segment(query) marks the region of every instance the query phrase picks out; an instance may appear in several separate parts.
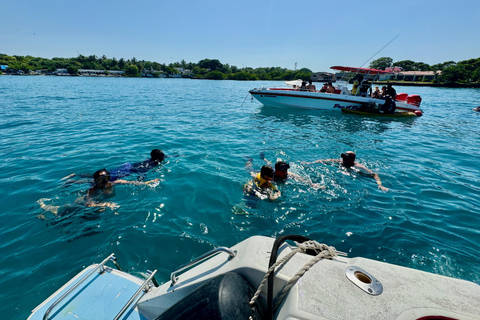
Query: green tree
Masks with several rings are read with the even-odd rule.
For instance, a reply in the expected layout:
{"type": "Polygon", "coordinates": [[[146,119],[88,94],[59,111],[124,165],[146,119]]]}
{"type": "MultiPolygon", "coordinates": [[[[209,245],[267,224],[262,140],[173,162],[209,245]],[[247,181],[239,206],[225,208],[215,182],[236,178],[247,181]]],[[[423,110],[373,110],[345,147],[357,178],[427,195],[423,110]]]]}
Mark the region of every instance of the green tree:
{"type": "Polygon", "coordinates": [[[140,76],[139,71],[137,66],[132,64],[130,64],[126,66],[125,71],[125,75],[131,77],[136,77],[140,76]]]}
{"type": "Polygon", "coordinates": [[[217,70],[209,72],[205,76],[205,78],[210,79],[219,80],[223,80],[227,77],[223,73],[217,70]]]}
{"type": "Polygon", "coordinates": [[[393,58],[386,57],[382,57],[371,62],[369,66],[369,67],[373,69],[384,70],[387,68],[392,67],[393,60],[391,59],[393,58]]]}
{"type": "Polygon", "coordinates": [[[78,67],[74,66],[68,66],[67,68],[67,72],[72,75],[74,75],[78,74],[78,69],[79,71],[78,67]]]}
{"type": "Polygon", "coordinates": [[[460,81],[461,80],[465,81],[469,79],[470,79],[470,72],[466,70],[466,68],[462,65],[454,65],[456,66],[452,66],[445,68],[442,72],[442,73],[439,78],[442,81],[448,83],[456,83],[460,81]]]}
{"type": "Polygon", "coordinates": [[[404,61],[400,61],[393,63],[393,66],[400,67],[405,71],[416,71],[416,64],[414,61],[410,60],[402,60],[404,61]]]}

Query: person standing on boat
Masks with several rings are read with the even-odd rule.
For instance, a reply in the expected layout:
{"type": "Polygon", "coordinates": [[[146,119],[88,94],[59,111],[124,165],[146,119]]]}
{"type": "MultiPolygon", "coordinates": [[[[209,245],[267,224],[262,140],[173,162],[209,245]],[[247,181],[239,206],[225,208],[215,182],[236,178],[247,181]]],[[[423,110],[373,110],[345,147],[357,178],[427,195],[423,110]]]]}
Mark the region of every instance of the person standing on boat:
{"type": "Polygon", "coordinates": [[[311,162],[303,162],[304,164],[323,163],[333,162],[334,163],[340,163],[343,167],[355,169],[359,171],[369,175],[373,177],[376,181],[379,189],[383,191],[388,191],[389,189],[383,186],[380,177],[375,173],[361,164],[355,161],[357,155],[352,151],[348,151],[341,154],[341,159],[322,159],[311,162]]]}
{"type": "Polygon", "coordinates": [[[317,91],[316,90],[316,86],[313,84],[311,79],[307,81],[310,83],[307,86],[307,90],[313,92],[317,91]]]}

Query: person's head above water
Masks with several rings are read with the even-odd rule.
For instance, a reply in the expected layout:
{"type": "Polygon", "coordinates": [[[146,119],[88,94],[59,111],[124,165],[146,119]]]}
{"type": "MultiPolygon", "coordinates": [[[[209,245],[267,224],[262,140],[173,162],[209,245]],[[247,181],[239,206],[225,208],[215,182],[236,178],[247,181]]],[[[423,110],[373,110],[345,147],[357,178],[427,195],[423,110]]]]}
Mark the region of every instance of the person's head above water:
{"type": "Polygon", "coordinates": [[[288,168],[289,170],[290,166],[288,163],[282,161],[278,161],[275,165],[275,175],[283,179],[287,178],[288,172],[288,168]]]}
{"type": "Polygon", "coordinates": [[[274,176],[274,171],[272,167],[268,165],[266,165],[262,166],[260,173],[262,175],[260,176],[267,180],[272,180],[274,176]]]}
{"type": "Polygon", "coordinates": [[[165,155],[162,150],[158,149],[153,149],[151,152],[151,159],[154,161],[160,162],[164,160],[165,156],[165,155]]]}
{"type": "Polygon", "coordinates": [[[342,162],[343,165],[347,167],[353,166],[355,164],[356,154],[352,151],[348,151],[346,152],[341,154],[342,162]]]}
{"type": "Polygon", "coordinates": [[[93,177],[95,185],[104,187],[105,186],[109,183],[111,177],[109,172],[105,169],[100,169],[93,174],[93,177]]]}

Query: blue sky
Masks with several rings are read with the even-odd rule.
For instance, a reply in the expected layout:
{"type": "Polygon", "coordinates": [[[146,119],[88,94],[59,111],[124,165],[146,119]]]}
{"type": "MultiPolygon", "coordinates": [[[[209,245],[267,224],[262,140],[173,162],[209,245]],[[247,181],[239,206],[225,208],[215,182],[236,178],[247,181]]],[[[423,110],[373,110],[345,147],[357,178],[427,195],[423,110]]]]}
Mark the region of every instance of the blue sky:
{"type": "Polygon", "coordinates": [[[92,55],[153,61],[167,64],[178,61],[197,62],[205,58],[214,59],[239,67],[281,67],[293,69],[296,62],[298,69],[305,67],[315,71],[329,71],[329,66],[340,65],[359,67],[396,36],[401,35],[373,58],[390,57],[395,61],[408,60],[433,64],[449,61],[458,61],[480,57],[480,1],[450,0],[349,1],[300,0],[294,1],[251,1],[203,0],[165,1],[87,0],[83,1],[59,0],[28,1],[20,0],[0,0],[0,53],[11,55],[28,55],[46,58],[60,57],[67,58],[82,55],[92,55]]]}

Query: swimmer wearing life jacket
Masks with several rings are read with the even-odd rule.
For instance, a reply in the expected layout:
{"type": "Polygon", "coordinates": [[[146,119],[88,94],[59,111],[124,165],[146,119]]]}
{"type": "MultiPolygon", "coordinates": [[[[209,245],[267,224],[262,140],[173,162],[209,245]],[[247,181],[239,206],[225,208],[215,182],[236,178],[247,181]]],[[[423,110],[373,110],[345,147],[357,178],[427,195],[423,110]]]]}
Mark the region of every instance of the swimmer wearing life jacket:
{"type": "Polygon", "coordinates": [[[244,191],[249,194],[254,195],[260,198],[267,198],[272,201],[276,200],[281,194],[279,190],[277,190],[275,186],[272,182],[274,179],[274,171],[272,167],[268,165],[264,165],[261,169],[260,173],[257,174],[255,178],[244,186],[244,191]]]}

